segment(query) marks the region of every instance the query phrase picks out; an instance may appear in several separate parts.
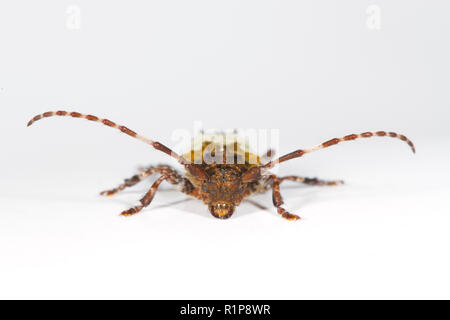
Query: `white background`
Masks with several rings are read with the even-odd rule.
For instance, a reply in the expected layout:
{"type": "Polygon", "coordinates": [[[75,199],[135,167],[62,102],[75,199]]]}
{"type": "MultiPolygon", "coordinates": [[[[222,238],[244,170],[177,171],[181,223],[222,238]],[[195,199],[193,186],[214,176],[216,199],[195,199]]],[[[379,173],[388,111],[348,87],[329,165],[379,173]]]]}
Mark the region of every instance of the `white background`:
{"type": "Polygon", "coordinates": [[[0,298],[196,298],[211,299],[389,298],[450,298],[449,207],[449,135],[450,26],[448,1],[260,1],[10,1],[0,3],[0,106],[2,111],[0,185],[0,298]],[[25,123],[36,114],[61,108],[103,116],[171,146],[174,129],[191,129],[194,121],[201,121],[206,128],[245,128],[280,129],[280,153],[317,144],[334,137],[371,130],[391,130],[403,133],[416,143],[417,153],[414,157],[405,143],[384,137],[346,143],[285,163],[279,173],[345,180],[347,185],[338,188],[308,187],[287,183],[281,187],[285,202],[304,219],[293,223],[280,218],[272,206],[270,193],[252,199],[268,208],[263,210],[245,202],[229,221],[214,219],[199,200],[188,200],[164,183],[150,206],[140,214],[127,219],[117,214],[137,203],[150,184],[150,180],[113,198],[101,198],[97,192],[116,185],[135,173],[136,166],[168,162],[168,157],[119,132],[84,120],[51,118],[26,129],[25,123]],[[366,9],[375,4],[381,11],[380,30],[368,28],[366,9]],[[79,30],[74,27],[69,6],[76,5],[81,11],[79,30]]]}

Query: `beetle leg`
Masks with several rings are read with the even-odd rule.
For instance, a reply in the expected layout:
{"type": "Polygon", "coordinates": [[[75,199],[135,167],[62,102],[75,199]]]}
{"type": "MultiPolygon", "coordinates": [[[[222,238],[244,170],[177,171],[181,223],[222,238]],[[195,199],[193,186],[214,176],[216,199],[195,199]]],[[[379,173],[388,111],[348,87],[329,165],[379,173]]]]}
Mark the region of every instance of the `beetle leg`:
{"type": "Polygon", "coordinates": [[[316,178],[310,178],[298,176],[286,176],[282,177],[278,178],[279,183],[281,183],[286,180],[291,181],[299,182],[310,185],[321,186],[335,186],[344,184],[344,181],[340,180],[330,181],[324,180],[320,180],[316,178]]]}
{"type": "Polygon", "coordinates": [[[153,199],[158,187],[161,183],[163,181],[168,178],[165,176],[160,176],[153,184],[148,191],[140,201],[142,203],[127,210],[122,212],[121,215],[126,216],[130,216],[135,214],[139,212],[145,207],[146,207],[150,204],[153,199]]]}
{"type": "Polygon", "coordinates": [[[158,165],[160,166],[146,168],[141,170],[141,172],[128,179],[125,179],[124,183],[113,189],[102,191],[99,195],[108,196],[112,196],[128,187],[131,187],[137,184],[143,180],[147,177],[155,173],[165,173],[170,178],[174,176],[173,174],[170,174],[170,171],[175,171],[176,175],[177,174],[175,170],[166,165],[158,165]]]}
{"type": "Polygon", "coordinates": [[[188,179],[182,176],[175,170],[167,166],[158,166],[158,172],[161,172],[162,176],[159,177],[153,184],[141,200],[140,199],[141,204],[122,212],[121,215],[128,216],[135,214],[139,212],[150,204],[158,188],[162,181],[167,180],[169,183],[180,186],[179,191],[194,197],[198,197],[198,192],[197,190],[188,179]]]}
{"type": "Polygon", "coordinates": [[[283,208],[284,202],[280,192],[280,188],[279,184],[280,184],[279,178],[273,175],[272,178],[273,184],[272,182],[273,196],[273,203],[275,207],[276,207],[279,214],[284,218],[288,220],[296,220],[300,219],[300,217],[294,214],[288,213],[284,207],[283,208]]]}
{"type": "Polygon", "coordinates": [[[138,174],[135,175],[128,179],[125,179],[124,183],[120,184],[118,187],[108,190],[103,191],[99,194],[101,195],[108,196],[112,196],[128,187],[131,187],[137,184],[147,177],[156,172],[155,171],[153,167],[152,169],[148,169],[143,171],[138,174]]]}

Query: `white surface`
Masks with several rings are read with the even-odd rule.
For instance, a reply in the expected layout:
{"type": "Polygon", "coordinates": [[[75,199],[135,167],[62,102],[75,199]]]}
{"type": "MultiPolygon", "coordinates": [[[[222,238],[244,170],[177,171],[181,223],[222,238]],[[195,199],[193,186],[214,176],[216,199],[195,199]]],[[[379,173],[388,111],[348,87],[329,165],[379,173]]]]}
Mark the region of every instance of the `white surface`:
{"type": "Polygon", "coordinates": [[[9,0],[1,3],[0,104],[2,109],[0,187],[0,298],[288,298],[450,298],[449,207],[449,91],[448,2],[404,1],[378,3],[382,11],[381,30],[368,30],[365,24],[368,2],[299,1],[184,1],[112,4],[105,1],[77,1],[82,13],[81,30],[68,30],[65,25],[67,4],[48,1],[29,2],[27,7],[9,0]],[[167,162],[167,157],[111,129],[77,119],[46,119],[27,129],[25,123],[36,113],[57,109],[68,109],[103,116],[171,146],[171,136],[175,129],[191,129],[194,121],[201,120],[206,128],[280,128],[282,154],[339,136],[371,130],[396,130],[414,140],[418,152],[414,157],[405,143],[397,140],[377,138],[343,144],[285,163],[279,173],[346,180],[345,187],[306,187],[287,183],[281,187],[285,201],[303,220],[290,223],[277,216],[269,193],[252,198],[269,209],[263,210],[245,202],[230,220],[221,221],[210,216],[205,205],[195,200],[188,201],[164,183],[150,207],[135,217],[123,218],[117,214],[137,202],[151,182],[146,182],[114,198],[99,198],[98,191],[114,186],[135,173],[135,166],[167,162]]]}

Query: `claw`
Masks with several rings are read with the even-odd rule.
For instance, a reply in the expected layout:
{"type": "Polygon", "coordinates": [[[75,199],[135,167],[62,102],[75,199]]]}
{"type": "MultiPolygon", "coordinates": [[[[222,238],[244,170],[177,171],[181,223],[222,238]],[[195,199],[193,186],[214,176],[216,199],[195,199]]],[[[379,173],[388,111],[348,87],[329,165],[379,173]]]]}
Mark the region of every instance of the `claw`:
{"type": "Polygon", "coordinates": [[[142,205],[138,206],[137,206],[124,211],[120,214],[123,216],[131,216],[141,211],[143,207],[142,205]]]}
{"type": "Polygon", "coordinates": [[[277,210],[280,215],[285,219],[289,221],[293,221],[300,220],[301,218],[300,216],[293,214],[292,214],[288,212],[283,208],[282,207],[278,207],[277,210]]]}
{"type": "Polygon", "coordinates": [[[110,197],[116,194],[118,192],[114,190],[106,190],[101,192],[100,191],[100,195],[110,197]]]}

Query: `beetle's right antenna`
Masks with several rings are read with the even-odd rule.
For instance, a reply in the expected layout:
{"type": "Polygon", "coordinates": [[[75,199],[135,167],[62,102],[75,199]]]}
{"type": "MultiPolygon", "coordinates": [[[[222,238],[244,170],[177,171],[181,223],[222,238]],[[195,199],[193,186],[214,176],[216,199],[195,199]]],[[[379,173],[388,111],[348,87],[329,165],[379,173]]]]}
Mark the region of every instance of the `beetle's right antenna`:
{"type": "Polygon", "coordinates": [[[37,115],[28,122],[27,126],[31,126],[35,121],[45,118],[55,116],[69,116],[75,118],[83,118],[91,121],[98,122],[110,127],[115,128],[126,134],[143,142],[150,145],[157,150],[161,151],[176,159],[180,164],[185,165],[189,164],[190,162],[181,157],[176,153],[164,145],[158,142],[153,141],[145,137],[140,135],[126,127],[115,123],[107,119],[102,119],[92,115],[87,115],[76,112],[58,111],[53,111],[47,112],[37,115]]]}

